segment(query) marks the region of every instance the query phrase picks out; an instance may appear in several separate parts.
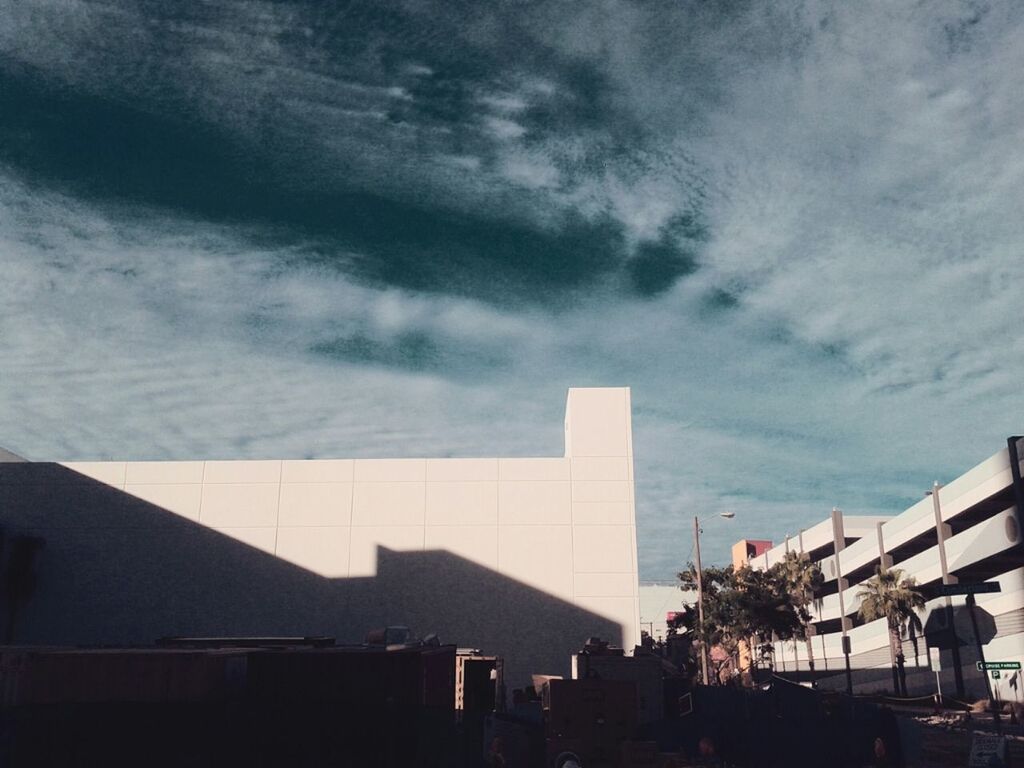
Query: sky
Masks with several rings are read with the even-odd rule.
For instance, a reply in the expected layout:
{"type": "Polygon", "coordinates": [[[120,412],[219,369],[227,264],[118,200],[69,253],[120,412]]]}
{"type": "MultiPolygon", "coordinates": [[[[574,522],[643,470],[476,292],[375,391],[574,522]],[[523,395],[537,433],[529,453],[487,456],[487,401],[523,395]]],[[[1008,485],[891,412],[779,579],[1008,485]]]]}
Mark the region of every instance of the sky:
{"type": "Polygon", "coordinates": [[[740,0],[438,0],[290,1],[0,0],[0,445],[35,460],[562,455],[565,394],[569,386],[631,386],[640,579],[669,581],[690,556],[692,516],[710,516],[701,541],[705,561],[724,562],[739,537],[782,539],[840,507],[846,514],[896,514],[934,482],[953,479],[1024,431],[1020,395],[1024,371],[1021,295],[1024,271],[1024,4],[980,2],[744,2],[740,0]]]}

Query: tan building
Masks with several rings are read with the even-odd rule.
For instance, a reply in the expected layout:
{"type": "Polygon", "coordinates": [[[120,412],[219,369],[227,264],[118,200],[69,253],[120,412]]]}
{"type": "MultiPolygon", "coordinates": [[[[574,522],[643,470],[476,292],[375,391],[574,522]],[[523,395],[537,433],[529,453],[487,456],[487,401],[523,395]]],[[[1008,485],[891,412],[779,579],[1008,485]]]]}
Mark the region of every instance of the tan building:
{"type": "Polygon", "coordinates": [[[754,558],[763,554],[772,547],[772,541],[768,540],[754,540],[744,539],[735,543],[732,548],[732,564],[734,569],[738,569],[747,564],[754,558]]]}

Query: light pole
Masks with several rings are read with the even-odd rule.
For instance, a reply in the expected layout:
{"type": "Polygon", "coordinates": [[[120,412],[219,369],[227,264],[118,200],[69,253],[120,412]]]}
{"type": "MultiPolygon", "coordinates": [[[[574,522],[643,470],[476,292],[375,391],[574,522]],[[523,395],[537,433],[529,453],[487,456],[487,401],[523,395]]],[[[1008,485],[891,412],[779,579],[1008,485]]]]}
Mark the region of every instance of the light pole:
{"type": "MultiPolygon", "coordinates": [[[[700,651],[702,678],[704,685],[709,685],[708,671],[707,644],[704,632],[703,590],[702,575],[702,569],[700,547],[701,520],[694,516],[694,542],[696,565],[697,599],[698,607],[698,623],[701,647],[700,651]]],[[[718,514],[721,518],[730,519],[735,518],[735,513],[730,511],[724,511],[718,514]]]]}

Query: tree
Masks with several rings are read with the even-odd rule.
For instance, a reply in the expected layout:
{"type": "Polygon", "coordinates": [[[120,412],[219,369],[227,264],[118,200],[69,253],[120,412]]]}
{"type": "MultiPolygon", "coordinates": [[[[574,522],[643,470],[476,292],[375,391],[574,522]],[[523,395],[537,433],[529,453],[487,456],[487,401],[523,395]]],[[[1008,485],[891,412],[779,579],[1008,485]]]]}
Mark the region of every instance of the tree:
{"type": "MultiPolygon", "coordinates": [[[[696,602],[684,604],[684,611],[681,618],[683,625],[698,644],[690,648],[699,652],[707,652],[716,645],[722,645],[732,654],[732,642],[733,628],[736,623],[734,600],[733,571],[732,566],[724,567],[707,566],[702,571],[702,582],[704,621],[700,625],[699,614],[696,602]]],[[[678,574],[681,590],[697,594],[696,567],[689,562],[686,570],[678,574]]],[[[694,662],[694,667],[700,666],[698,662],[694,662]]]]}
{"type": "Polygon", "coordinates": [[[800,621],[799,630],[794,637],[794,653],[797,638],[802,639],[806,642],[809,669],[813,679],[814,663],[811,626],[813,618],[809,609],[817,600],[816,595],[825,582],[819,566],[802,553],[787,552],[784,559],[772,567],[797,611],[800,621]]]}
{"type": "Polygon", "coordinates": [[[902,569],[878,567],[875,574],[863,584],[856,595],[860,601],[859,615],[866,621],[885,619],[887,623],[892,664],[893,690],[896,695],[907,695],[901,637],[909,627],[917,631],[921,631],[921,622],[915,611],[924,607],[925,599],[916,588],[916,581],[911,577],[905,577],[902,569]]]}
{"type": "MultiPolygon", "coordinates": [[[[901,627],[901,634],[908,634],[913,647],[915,656],[915,666],[919,666],[919,649],[918,638],[923,632],[923,626],[920,618],[916,612],[911,612],[905,625],[901,627]]],[[[902,687],[906,692],[905,680],[902,680],[902,687]]],[[[906,676],[901,674],[901,678],[906,676]]]]}
{"type": "Polygon", "coordinates": [[[792,600],[786,581],[781,576],[781,569],[774,567],[766,571],[743,566],[736,574],[737,597],[743,618],[742,627],[747,636],[753,639],[752,645],[769,648],[773,637],[785,641],[797,637],[802,626],[811,619],[805,607],[792,600]]]}
{"type": "MultiPolygon", "coordinates": [[[[805,609],[795,605],[778,570],[763,571],[744,566],[738,569],[709,567],[703,570],[704,626],[698,626],[697,610],[693,609],[684,614],[687,628],[709,648],[718,644],[734,657],[742,644],[754,637],[764,644],[773,634],[785,640],[791,639],[810,618],[805,609]]],[[[687,570],[679,574],[682,590],[693,591],[696,587],[696,571],[691,563],[687,570]]]]}

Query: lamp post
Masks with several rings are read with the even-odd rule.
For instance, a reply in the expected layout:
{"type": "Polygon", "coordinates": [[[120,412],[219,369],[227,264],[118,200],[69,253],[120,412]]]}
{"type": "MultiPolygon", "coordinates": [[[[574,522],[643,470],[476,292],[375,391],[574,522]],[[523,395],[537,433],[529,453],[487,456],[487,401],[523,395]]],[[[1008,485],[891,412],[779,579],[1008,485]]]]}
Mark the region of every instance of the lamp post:
{"type": "MultiPolygon", "coordinates": [[[[701,650],[700,651],[702,678],[705,685],[709,685],[708,670],[708,651],[706,639],[704,635],[703,587],[702,578],[702,569],[700,547],[701,520],[694,516],[694,542],[696,565],[697,599],[698,607],[698,624],[700,631],[701,650]]],[[[724,511],[718,514],[722,519],[731,519],[735,517],[735,513],[730,511],[724,511]]]]}

